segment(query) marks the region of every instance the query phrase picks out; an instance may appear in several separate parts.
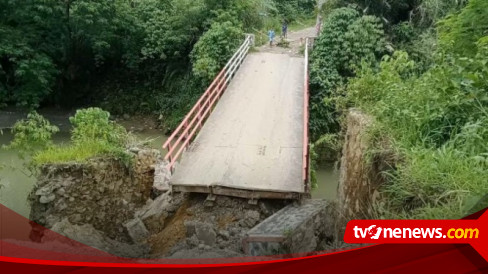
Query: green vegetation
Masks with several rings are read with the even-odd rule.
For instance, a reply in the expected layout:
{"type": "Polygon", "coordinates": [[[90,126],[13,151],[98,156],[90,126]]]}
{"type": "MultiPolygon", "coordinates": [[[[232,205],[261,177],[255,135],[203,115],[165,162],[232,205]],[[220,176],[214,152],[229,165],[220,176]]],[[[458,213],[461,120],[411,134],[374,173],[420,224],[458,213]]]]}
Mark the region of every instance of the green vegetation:
{"type": "Polygon", "coordinates": [[[195,76],[204,79],[206,83],[211,82],[214,77],[218,74],[225,64],[232,56],[243,40],[244,36],[242,30],[229,21],[223,23],[217,22],[213,23],[209,30],[207,31],[195,45],[191,55],[193,62],[193,72],[195,76]]]}
{"type": "Polygon", "coordinates": [[[59,146],[53,147],[47,150],[42,151],[35,155],[32,162],[37,166],[45,164],[55,164],[73,162],[82,163],[94,157],[101,156],[107,156],[109,155],[124,160],[124,163],[129,164],[130,160],[122,148],[118,148],[102,143],[94,141],[87,141],[82,144],[77,145],[59,146]]]}
{"type": "Polygon", "coordinates": [[[16,150],[22,158],[30,155],[38,151],[46,150],[53,146],[52,139],[52,135],[60,131],[57,127],[50,124],[49,121],[34,111],[27,115],[27,119],[23,120],[17,121],[12,129],[12,133],[15,137],[9,145],[2,147],[5,149],[16,150]]]}
{"type": "Polygon", "coordinates": [[[126,165],[130,164],[131,157],[126,151],[130,136],[123,127],[109,120],[110,114],[98,108],[80,109],[70,120],[73,126],[71,134],[71,143],[67,145],[54,145],[52,141],[52,135],[58,131],[57,127],[50,125],[50,123],[40,115],[35,112],[30,113],[27,118],[16,123],[12,131],[14,138],[10,145],[5,147],[8,149],[14,149],[24,156],[29,156],[32,160],[29,166],[31,170],[39,165],[51,163],[82,162],[97,156],[105,156],[109,155],[121,159],[126,165]]]}
{"type": "Polygon", "coordinates": [[[127,134],[126,129],[112,121],[109,120],[110,116],[109,113],[98,108],[79,109],[74,116],[70,117],[70,121],[73,126],[71,137],[73,144],[82,144],[87,141],[92,141],[100,143],[105,143],[108,145],[117,146],[121,146],[125,145],[127,138],[127,134]]]}
{"type": "Polygon", "coordinates": [[[315,1],[311,0],[153,0],[114,0],[106,1],[72,0],[60,1],[29,0],[25,1],[0,1],[0,88],[0,106],[11,105],[32,109],[42,106],[78,107],[99,106],[116,115],[130,113],[153,114],[161,117],[166,127],[170,129],[176,126],[215,75],[242,41],[245,33],[264,33],[272,27],[278,30],[284,18],[292,22],[313,15],[315,1]]]}
{"type": "Polygon", "coordinates": [[[311,14],[312,16],[308,18],[306,17],[302,19],[298,19],[294,21],[292,21],[292,23],[288,25],[288,31],[297,31],[306,28],[310,27],[314,27],[316,25],[317,19],[316,14],[311,14]]]}
{"type": "Polygon", "coordinates": [[[314,99],[312,109],[319,110],[312,116],[314,128],[314,139],[340,133],[342,116],[348,107],[357,107],[375,117],[375,127],[370,131],[372,146],[371,153],[385,148],[384,140],[388,140],[388,149],[393,150],[397,157],[395,165],[385,176],[388,180],[381,190],[384,198],[376,207],[381,218],[459,218],[465,216],[476,202],[488,192],[488,67],[488,2],[483,0],[458,1],[452,0],[391,1],[338,1],[335,7],[328,6],[323,31],[317,45],[320,51],[312,55],[312,78],[314,99]],[[366,39],[372,34],[361,36],[358,32],[345,35],[350,31],[351,21],[362,13],[366,16],[376,16],[368,22],[381,22],[383,34],[378,27],[361,27],[362,31],[374,33],[376,39],[366,39]],[[363,52],[357,55],[359,59],[342,59],[345,53],[354,52],[343,45],[336,50],[324,41],[345,41],[344,37],[359,41],[363,52]],[[342,60],[340,68],[327,73],[333,60],[342,60]],[[374,48],[370,42],[384,40],[374,48]],[[324,45],[329,47],[320,54],[324,45]],[[341,8],[345,3],[350,8],[341,8]]]}
{"type": "Polygon", "coordinates": [[[105,156],[109,155],[122,160],[128,166],[131,162],[132,158],[126,151],[129,141],[129,135],[123,127],[109,120],[110,114],[98,108],[79,109],[74,116],[69,119],[73,127],[71,134],[71,143],[68,145],[52,146],[33,155],[33,164],[38,165],[53,163],[61,163],[74,161],[79,162],[83,162],[91,158],[98,156],[105,156]]]}
{"type": "Polygon", "coordinates": [[[324,133],[335,133],[339,130],[338,115],[333,99],[340,91],[339,87],[350,77],[354,76],[356,68],[361,67],[361,62],[374,63],[385,51],[385,44],[382,26],[377,18],[370,16],[361,16],[358,11],[350,8],[339,8],[329,14],[323,23],[323,31],[316,42],[311,56],[310,73],[311,95],[311,111],[310,130],[313,139],[317,139],[324,133]]]}

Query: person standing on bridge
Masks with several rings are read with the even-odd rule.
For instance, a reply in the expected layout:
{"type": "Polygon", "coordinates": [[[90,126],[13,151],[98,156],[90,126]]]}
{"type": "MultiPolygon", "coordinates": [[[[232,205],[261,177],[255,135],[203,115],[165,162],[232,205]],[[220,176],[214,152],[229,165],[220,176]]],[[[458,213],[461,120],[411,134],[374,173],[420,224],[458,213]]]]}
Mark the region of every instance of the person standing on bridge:
{"type": "Polygon", "coordinates": [[[270,45],[271,48],[273,46],[274,38],[275,38],[275,34],[274,30],[270,29],[268,32],[268,36],[270,45]]]}

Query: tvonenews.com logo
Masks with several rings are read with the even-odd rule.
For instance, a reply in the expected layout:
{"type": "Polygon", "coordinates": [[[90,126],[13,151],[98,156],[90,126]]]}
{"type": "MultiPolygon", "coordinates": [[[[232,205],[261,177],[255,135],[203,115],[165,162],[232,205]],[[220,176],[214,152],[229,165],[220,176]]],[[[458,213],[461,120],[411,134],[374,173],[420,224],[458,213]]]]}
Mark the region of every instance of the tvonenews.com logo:
{"type": "Polygon", "coordinates": [[[451,228],[447,230],[447,234],[443,232],[443,228],[427,228],[423,227],[419,228],[411,228],[405,227],[401,228],[385,227],[384,228],[376,225],[372,225],[368,227],[363,227],[353,226],[354,236],[357,239],[370,239],[374,240],[385,239],[446,239],[444,238],[453,239],[477,239],[479,236],[479,228],[451,228]]]}
{"type": "Polygon", "coordinates": [[[443,243],[448,244],[469,244],[475,248],[482,256],[488,260],[488,224],[488,210],[477,219],[451,220],[351,220],[347,224],[344,236],[344,242],[351,244],[408,244],[439,244],[443,243]]]}

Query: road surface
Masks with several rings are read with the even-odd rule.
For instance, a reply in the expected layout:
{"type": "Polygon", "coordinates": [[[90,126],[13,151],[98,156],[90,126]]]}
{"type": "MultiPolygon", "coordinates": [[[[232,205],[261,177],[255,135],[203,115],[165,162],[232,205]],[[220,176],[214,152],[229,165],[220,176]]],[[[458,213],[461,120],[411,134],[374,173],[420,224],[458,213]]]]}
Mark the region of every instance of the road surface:
{"type": "MultiPolygon", "coordinates": [[[[302,176],[303,138],[304,57],[296,57],[301,38],[299,33],[289,33],[292,47],[288,49],[264,46],[257,52],[249,54],[190,148],[185,152],[176,168],[170,183],[177,190],[193,192],[215,192],[209,190],[218,187],[228,190],[225,194],[235,196],[248,197],[237,194],[241,190],[253,193],[305,193],[305,187],[302,176]]],[[[302,31],[303,37],[308,36],[313,28],[302,31]]]]}

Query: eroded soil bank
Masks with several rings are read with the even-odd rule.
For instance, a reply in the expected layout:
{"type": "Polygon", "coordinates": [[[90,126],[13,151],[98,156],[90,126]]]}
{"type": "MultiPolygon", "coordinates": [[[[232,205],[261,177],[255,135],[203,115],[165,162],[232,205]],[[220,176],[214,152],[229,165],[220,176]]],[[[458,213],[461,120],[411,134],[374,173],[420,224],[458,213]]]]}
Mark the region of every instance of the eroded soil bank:
{"type": "Polygon", "coordinates": [[[206,200],[206,195],[173,193],[167,192],[162,194],[152,191],[155,168],[162,155],[157,150],[133,148],[134,164],[128,168],[116,159],[99,158],[84,164],[47,165],[43,167],[37,185],[29,196],[31,207],[30,219],[40,225],[33,227],[33,237],[42,241],[43,231],[42,226],[51,229],[72,239],[114,254],[125,257],[150,258],[205,258],[242,256],[242,238],[249,229],[289,203],[285,201],[261,201],[256,205],[249,204],[247,200],[219,196],[210,206],[206,200]]]}
{"type": "MultiPolygon", "coordinates": [[[[210,258],[246,256],[243,247],[243,240],[251,229],[286,206],[300,201],[272,200],[261,200],[256,204],[249,203],[247,199],[219,196],[213,201],[207,201],[207,194],[163,193],[152,190],[156,165],[165,163],[157,150],[133,148],[134,164],[128,168],[115,159],[95,159],[85,164],[48,165],[43,168],[37,185],[31,193],[29,200],[32,208],[30,218],[41,226],[34,225],[31,237],[43,242],[43,226],[75,240],[122,257],[145,258],[210,258]]],[[[309,252],[327,249],[332,240],[329,233],[316,233],[312,232],[306,235],[313,245],[308,244],[294,238],[295,243],[311,248],[303,251],[309,252]]]]}
{"type": "MultiPolygon", "coordinates": [[[[25,217],[29,217],[30,211],[30,204],[26,201],[36,182],[36,177],[27,170],[26,166],[29,162],[29,158],[21,158],[16,150],[6,150],[1,147],[10,143],[13,138],[10,129],[16,122],[26,117],[27,112],[12,109],[10,110],[0,110],[0,203],[4,205],[25,217]]],[[[129,116],[127,115],[113,118],[122,125],[137,138],[137,142],[141,144],[143,143],[151,148],[160,150],[162,154],[165,152],[160,149],[162,145],[167,139],[156,118],[151,116],[129,116]]],[[[70,135],[71,125],[68,118],[74,114],[74,112],[64,110],[47,109],[39,111],[50,123],[59,127],[60,131],[53,136],[53,142],[57,145],[70,144],[70,135]]]]}
{"type": "MultiPolygon", "coordinates": [[[[164,192],[154,190],[155,169],[165,165],[160,150],[134,147],[130,149],[134,157],[133,165],[126,166],[116,159],[104,158],[95,159],[83,164],[76,163],[44,166],[35,187],[30,194],[29,201],[32,208],[30,218],[41,226],[33,226],[32,237],[42,242],[43,226],[75,240],[122,257],[145,258],[209,258],[246,256],[243,246],[243,240],[251,229],[291,203],[300,204],[304,201],[261,200],[255,205],[244,199],[218,196],[215,201],[207,201],[207,195],[164,192]]],[[[343,230],[348,219],[371,216],[372,204],[379,199],[377,190],[382,182],[378,175],[383,167],[381,156],[373,161],[366,161],[368,142],[365,134],[372,120],[357,110],[351,110],[347,119],[348,127],[341,160],[340,181],[337,187],[339,201],[327,203],[327,214],[320,217],[326,219],[327,226],[310,233],[290,235],[296,243],[311,248],[305,252],[322,251],[346,246],[342,241],[343,230]]],[[[165,180],[169,179],[169,174],[162,174],[165,180]]],[[[282,249],[274,252],[287,252],[282,249]]]]}
{"type": "MultiPolygon", "coordinates": [[[[213,201],[207,200],[207,195],[153,191],[155,168],[166,165],[159,150],[132,148],[135,163],[131,166],[125,166],[115,159],[94,159],[87,164],[45,165],[29,200],[32,207],[30,218],[39,224],[75,240],[122,257],[145,258],[211,258],[244,256],[243,240],[251,229],[291,203],[300,204],[304,201],[260,200],[255,205],[244,199],[220,196],[213,201]]],[[[310,248],[304,252],[322,251],[346,246],[342,241],[343,230],[348,220],[360,216],[367,217],[371,212],[371,205],[377,198],[377,189],[380,185],[378,161],[369,162],[365,160],[368,143],[364,135],[372,119],[353,109],[348,115],[348,128],[341,163],[341,177],[338,187],[339,201],[325,203],[328,207],[326,215],[320,215],[328,225],[317,228],[311,233],[289,233],[294,242],[310,248]]],[[[42,242],[43,229],[34,225],[32,234],[42,242]]],[[[315,223],[323,223],[318,218],[315,223]]],[[[274,252],[287,252],[282,249],[274,252]]],[[[165,180],[169,178],[166,173],[165,180]]]]}

